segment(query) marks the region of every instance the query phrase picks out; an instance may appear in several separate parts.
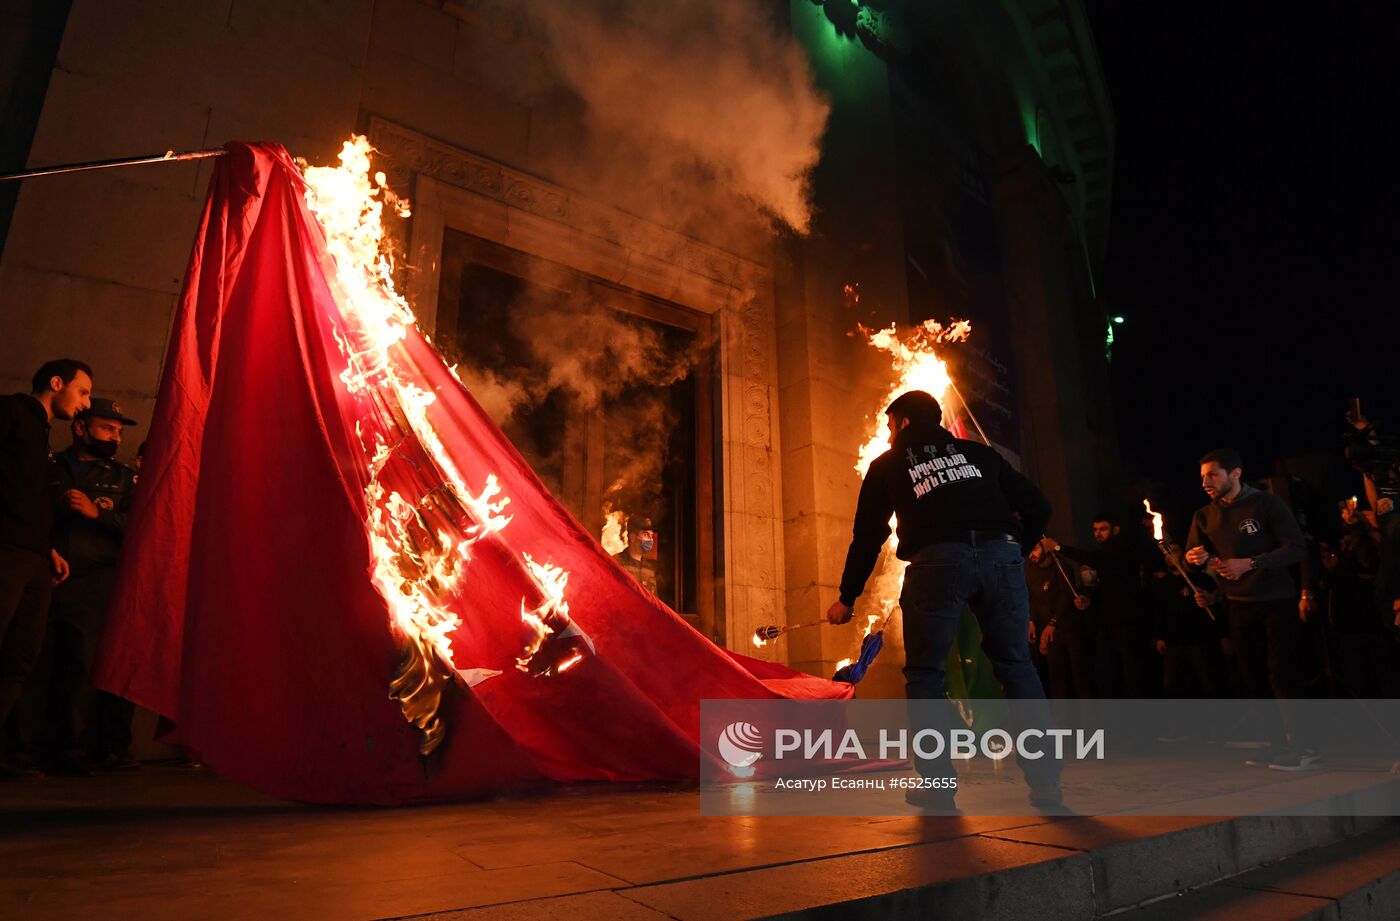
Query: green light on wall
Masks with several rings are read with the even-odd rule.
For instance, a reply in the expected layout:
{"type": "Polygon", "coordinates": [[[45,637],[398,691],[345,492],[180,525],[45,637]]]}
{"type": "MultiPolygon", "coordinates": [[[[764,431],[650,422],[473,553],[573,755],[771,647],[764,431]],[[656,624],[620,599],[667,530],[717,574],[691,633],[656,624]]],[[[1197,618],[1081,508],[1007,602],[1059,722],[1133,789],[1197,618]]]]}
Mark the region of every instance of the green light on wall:
{"type": "Polygon", "coordinates": [[[1019,114],[1022,119],[1026,142],[1036,150],[1038,156],[1043,156],[1038,119],[1039,108],[1030,93],[1023,90],[1018,90],[1017,94],[1019,114]]]}
{"type": "MultiPolygon", "coordinates": [[[[1123,324],[1126,318],[1120,315],[1115,315],[1117,316],[1112,317],[1112,324],[1123,324]]],[[[1110,328],[1110,334],[1111,332],[1111,326],[1110,328]]]]}

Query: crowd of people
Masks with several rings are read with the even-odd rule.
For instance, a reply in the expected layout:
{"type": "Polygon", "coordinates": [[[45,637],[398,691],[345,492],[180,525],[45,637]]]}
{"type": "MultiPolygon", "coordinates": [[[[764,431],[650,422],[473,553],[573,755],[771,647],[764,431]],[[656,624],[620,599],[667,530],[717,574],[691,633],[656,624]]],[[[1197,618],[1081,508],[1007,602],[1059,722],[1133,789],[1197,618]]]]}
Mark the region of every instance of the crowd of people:
{"type": "MultiPolygon", "coordinates": [[[[1336,520],[1305,530],[1290,503],[1270,489],[1272,479],[1257,487],[1246,480],[1242,457],[1234,450],[1217,450],[1200,459],[1200,479],[1208,502],[1193,515],[1184,547],[1152,536],[1152,519],[1099,514],[1093,522],[1094,545],[1080,548],[1045,538],[1032,547],[1025,566],[1031,614],[1029,651],[1050,696],[1063,698],[1308,697],[1392,698],[1400,694],[1400,588],[1388,566],[1397,553],[1397,519],[1390,487],[1366,475],[1367,509],[1354,497],[1339,502],[1336,520]]],[[[1306,740],[1297,743],[1299,757],[1308,760],[1306,740]]]]}
{"type": "Polygon", "coordinates": [[[133,468],[115,460],[127,429],[137,425],[116,401],[93,395],[93,370],[81,360],[59,359],[45,363],[33,376],[30,391],[0,398],[0,725],[5,728],[0,777],[21,777],[38,773],[87,774],[97,769],[128,770],[138,766],[131,754],[133,705],[123,699],[93,688],[90,679],[108,601],[116,579],[123,535],[138,477],[139,451],[133,468]],[[69,445],[51,454],[50,433],[54,425],[67,423],[69,445]]]}
{"type": "MultiPolygon", "coordinates": [[[[911,561],[903,604],[911,697],[941,697],[949,633],[964,605],[973,604],[984,629],[1027,631],[1028,649],[1019,648],[1019,632],[996,637],[998,678],[1022,699],[1043,693],[1056,698],[1228,697],[1400,697],[1400,515],[1395,512],[1397,467],[1385,453],[1367,452],[1364,505],[1355,497],[1340,502],[1336,520],[1306,530],[1284,496],[1248,482],[1239,453],[1217,450],[1200,459],[1199,480],[1208,500],[1192,517],[1185,547],[1151,535],[1151,519],[1105,513],[1093,519],[1093,544],[1079,548],[1041,535],[1051,511],[1047,499],[989,448],[954,438],[938,426],[937,400],[916,390],[891,405],[892,449],[866,479],[840,596],[827,615],[834,624],[847,621],[888,532],[892,511],[899,517],[901,555],[911,561]],[[1025,593],[1006,593],[1001,572],[1024,555],[1025,593]]],[[[93,395],[92,369],[80,360],[57,358],[34,373],[30,392],[0,397],[0,726],[4,727],[0,777],[132,769],[132,704],[92,687],[90,682],[141,461],[130,468],[114,459],[128,430],[137,425],[116,401],[93,395]],[[50,433],[55,424],[67,424],[69,446],[50,454],[50,433]]],[[[1300,727],[1285,727],[1291,741],[1281,766],[1311,767],[1318,759],[1300,727]]],[[[640,553],[650,532],[648,520],[636,528],[640,553]]]]}

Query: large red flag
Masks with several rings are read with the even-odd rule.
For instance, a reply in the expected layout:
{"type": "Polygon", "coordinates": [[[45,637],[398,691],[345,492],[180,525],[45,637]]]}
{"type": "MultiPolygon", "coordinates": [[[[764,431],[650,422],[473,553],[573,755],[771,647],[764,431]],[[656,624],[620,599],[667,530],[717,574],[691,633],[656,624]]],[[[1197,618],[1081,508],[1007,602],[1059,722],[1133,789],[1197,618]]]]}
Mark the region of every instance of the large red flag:
{"type": "Polygon", "coordinates": [[[463,623],[451,636],[455,666],[501,672],[472,687],[454,683],[442,708],[448,734],[432,755],[419,756],[420,735],[387,693],[403,644],[371,579],[372,561],[366,529],[366,464],[355,426],[366,419],[366,404],[342,383],[345,318],[332,291],[322,230],[304,202],[302,174],[280,146],[236,144],[218,161],[176,317],[118,583],[94,677],[98,686],[150,708],[175,726],[167,740],[188,747],[219,772],[275,796],[303,801],[388,803],[479,794],[545,781],[688,779],[697,775],[699,703],[702,698],[849,698],[852,688],[728,653],[700,635],[623,573],[555,499],[416,329],[397,347],[422,389],[436,395],[430,422],[463,480],[477,490],[494,473],[509,504],[510,525],[475,548],[452,604],[463,623]],[[568,671],[534,678],[515,667],[523,642],[521,603],[533,591],[518,562],[523,553],[568,571],[568,612],[594,649],[568,671]]]}

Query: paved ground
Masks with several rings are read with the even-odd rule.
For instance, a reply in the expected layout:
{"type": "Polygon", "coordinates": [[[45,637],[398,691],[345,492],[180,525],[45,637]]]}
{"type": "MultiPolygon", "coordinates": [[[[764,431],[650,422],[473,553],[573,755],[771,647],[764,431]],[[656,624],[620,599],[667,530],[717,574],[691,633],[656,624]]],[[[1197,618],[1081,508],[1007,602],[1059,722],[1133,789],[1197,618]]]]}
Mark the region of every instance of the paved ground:
{"type": "MultiPolygon", "coordinates": [[[[312,808],[275,802],[203,771],[148,765],[136,773],[76,779],[46,779],[0,785],[0,918],[93,918],[366,919],[427,917],[683,919],[757,917],[1001,872],[1039,872],[1036,887],[1093,893],[1095,882],[1075,876],[1100,873],[1083,855],[1191,829],[1212,834],[1220,818],[919,817],[839,818],[700,816],[694,790],[592,788],[512,800],[403,808],[312,808]]],[[[1363,788],[1378,778],[1343,772],[1295,779],[1318,790],[1363,788]]],[[[1208,853],[1216,836],[1197,847],[1208,853]]]]}

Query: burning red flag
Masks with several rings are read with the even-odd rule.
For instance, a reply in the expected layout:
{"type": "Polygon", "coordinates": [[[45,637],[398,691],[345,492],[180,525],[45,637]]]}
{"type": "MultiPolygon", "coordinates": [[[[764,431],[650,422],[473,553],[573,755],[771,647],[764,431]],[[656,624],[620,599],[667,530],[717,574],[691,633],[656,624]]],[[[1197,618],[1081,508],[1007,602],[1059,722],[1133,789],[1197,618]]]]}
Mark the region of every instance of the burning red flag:
{"type": "Polygon", "coordinates": [[[364,361],[366,319],[347,305],[345,256],[327,251],[327,231],[305,204],[306,181],[283,149],[270,145],[234,145],[217,163],[174,326],[121,573],[94,681],[153,710],[175,725],[169,737],[224,774],[278,797],[323,802],[398,802],[485,793],[532,781],[684,779],[697,775],[700,698],[847,697],[850,688],[717,648],[634,584],[552,496],[409,320],[388,318],[394,334],[364,361]],[[392,363],[398,381],[378,378],[380,359],[392,363]],[[430,686],[432,672],[445,666],[452,676],[430,686]]]}

